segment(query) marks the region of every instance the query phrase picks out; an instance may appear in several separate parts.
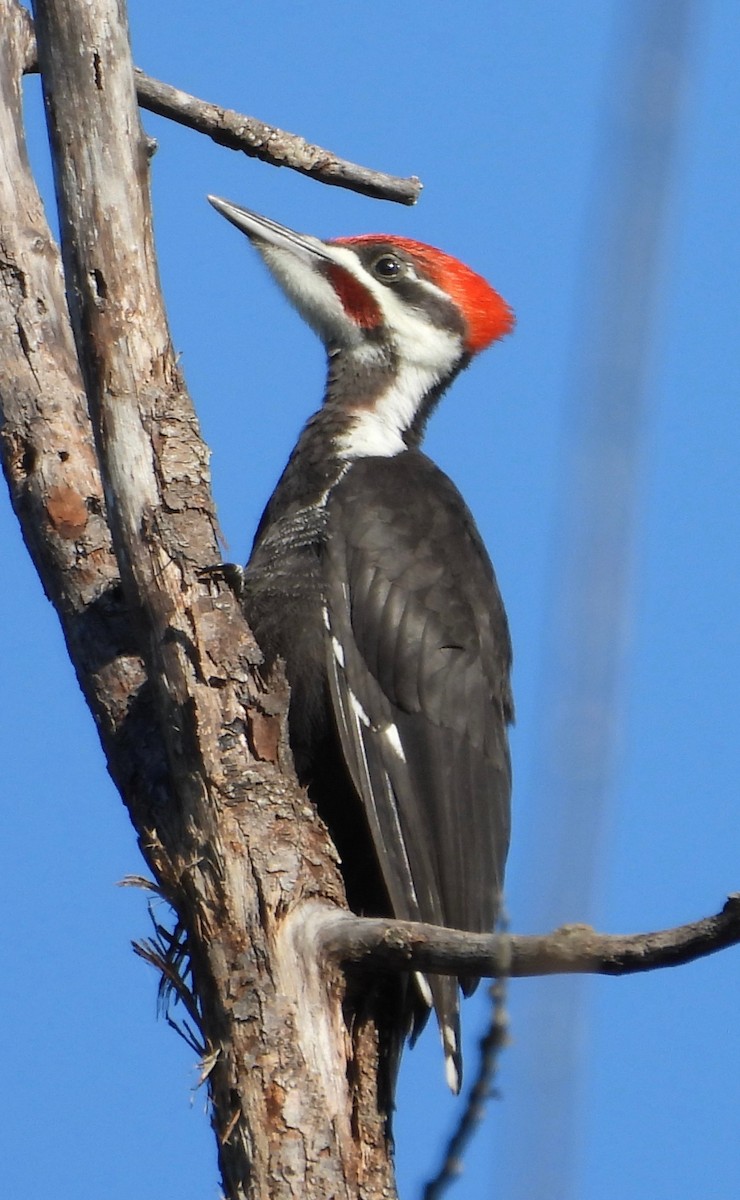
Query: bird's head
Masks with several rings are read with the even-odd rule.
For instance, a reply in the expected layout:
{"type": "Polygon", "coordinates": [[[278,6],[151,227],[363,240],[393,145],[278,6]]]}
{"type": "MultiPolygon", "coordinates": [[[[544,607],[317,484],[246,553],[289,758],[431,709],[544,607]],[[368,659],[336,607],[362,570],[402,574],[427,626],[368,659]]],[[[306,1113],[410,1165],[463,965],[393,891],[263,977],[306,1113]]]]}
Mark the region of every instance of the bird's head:
{"type": "Polygon", "coordinates": [[[210,203],[249,238],[292,303],[323,341],[331,358],[351,359],[353,377],[371,379],[373,384],[353,398],[358,407],[391,421],[406,445],[417,440],[430,406],[469,359],[512,330],[515,318],[506,302],[481,276],[451,256],[428,245],[402,237],[376,234],[326,240],[297,232],[225,200],[210,195],[210,203]],[[406,436],[417,426],[418,436],[406,436]]]}

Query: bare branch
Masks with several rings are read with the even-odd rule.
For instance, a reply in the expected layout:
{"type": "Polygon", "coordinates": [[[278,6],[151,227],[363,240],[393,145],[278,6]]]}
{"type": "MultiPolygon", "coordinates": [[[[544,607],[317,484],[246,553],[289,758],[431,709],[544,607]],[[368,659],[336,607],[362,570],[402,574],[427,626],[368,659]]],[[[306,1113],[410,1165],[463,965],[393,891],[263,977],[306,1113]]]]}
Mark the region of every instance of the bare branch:
{"type": "Polygon", "coordinates": [[[340,961],[378,965],[406,970],[490,977],[499,976],[522,977],[574,973],[622,975],[681,965],[740,943],[740,894],[731,894],[720,913],[673,929],[634,935],[604,935],[585,925],[566,925],[548,935],[534,936],[500,934],[484,935],[407,922],[361,918],[342,913],[328,914],[318,933],[323,954],[340,961]]]}
{"type": "Polygon", "coordinates": [[[220,144],[277,167],[287,167],[323,183],[348,189],[375,198],[411,205],[417,203],[423,186],[417,177],[403,178],[373,170],[340,158],[329,151],[308,142],[303,138],[234,111],[197,98],[171,85],[151,78],[137,68],[135,72],[137,97],[141,107],[207,135],[220,144]]]}
{"type": "MultiPolygon", "coordinates": [[[[366,167],[341,158],[330,151],[307,141],[302,137],[238,112],[198,98],[167,83],[153,78],[135,67],[135,84],[138,103],[142,108],[207,136],[219,144],[276,167],[286,167],[322,183],[343,188],[374,198],[412,206],[418,201],[424,184],[415,176],[400,177],[366,167]]],[[[31,24],[29,19],[23,58],[25,74],[38,71],[31,24]]]]}

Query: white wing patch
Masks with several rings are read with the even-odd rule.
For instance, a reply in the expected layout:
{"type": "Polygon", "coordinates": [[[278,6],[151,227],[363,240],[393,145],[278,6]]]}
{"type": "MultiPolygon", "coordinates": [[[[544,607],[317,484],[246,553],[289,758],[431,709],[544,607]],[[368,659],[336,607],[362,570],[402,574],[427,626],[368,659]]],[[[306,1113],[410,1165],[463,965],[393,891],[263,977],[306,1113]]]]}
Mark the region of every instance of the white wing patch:
{"type": "Polygon", "coordinates": [[[433,996],[427,978],[420,972],[414,972],[414,979],[420,994],[425,1004],[431,1009],[433,1006],[433,996]]]}
{"type": "Polygon", "coordinates": [[[331,639],[333,651],[338,663],[341,668],[344,668],[345,664],[344,653],[343,647],[336,637],[332,635],[331,639]]]}
{"type": "MultiPolygon", "coordinates": [[[[348,693],[351,707],[355,715],[366,728],[371,728],[371,721],[354,693],[348,688],[348,693]]],[[[343,668],[344,664],[342,660],[340,664],[343,668]]],[[[336,639],[332,639],[333,643],[336,639]]]]}
{"type": "Polygon", "coordinates": [[[402,762],[406,763],[406,758],[396,724],[390,723],[380,728],[379,732],[387,741],[396,755],[402,762]]]}

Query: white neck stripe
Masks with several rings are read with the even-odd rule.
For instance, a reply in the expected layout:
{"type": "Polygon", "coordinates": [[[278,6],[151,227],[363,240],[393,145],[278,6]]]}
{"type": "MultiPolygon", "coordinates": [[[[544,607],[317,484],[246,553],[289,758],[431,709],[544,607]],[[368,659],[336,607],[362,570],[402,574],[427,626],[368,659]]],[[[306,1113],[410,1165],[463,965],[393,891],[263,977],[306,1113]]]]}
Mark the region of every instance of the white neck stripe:
{"type": "Polygon", "coordinates": [[[424,399],[440,379],[440,373],[413,365],[407,365],[401,369],[389,388],[372,402],[370,407],[358,406],[349,410],[350,424],[335,440],[336,451],[341,458],[352,459],[363,457],[392,457],[408,448],[403,435],[410,429],[424,399]]]}

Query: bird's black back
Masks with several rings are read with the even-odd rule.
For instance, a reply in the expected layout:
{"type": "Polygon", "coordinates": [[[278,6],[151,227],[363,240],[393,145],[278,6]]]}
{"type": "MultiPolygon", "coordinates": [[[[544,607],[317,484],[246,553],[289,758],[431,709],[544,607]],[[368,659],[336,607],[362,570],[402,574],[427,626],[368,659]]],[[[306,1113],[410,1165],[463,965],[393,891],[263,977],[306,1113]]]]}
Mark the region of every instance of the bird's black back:
{"type": "MultiPolygon", "coordinates": [[[[506,727],[513,715],[509,681],[511,651],[506,617],[490,561],[467,507],[452,483],[422,452],[411,450],[392,457],[359,459],[345,466],[319,499],[299,495],[290,464],[263,517],[245,579],[245,612],[267,659],[284,658],[291,689],[290,729],[299,772],[338,846],[350,906],[358,913],[393,916],[482,932],[492,929],[498,911],[509,835],[510,771],[506,727]]],[[[460,1070],[456,981],[439,977],[429,981],[443,1034],[460,1070]]],[[[394,1063],[409,1024],[421,1025],[418,998],[390,984],[403,1028],[392,1056],[394,1063]]],[[[476,982],[460,980],[466,991],[476,982]]]]}

